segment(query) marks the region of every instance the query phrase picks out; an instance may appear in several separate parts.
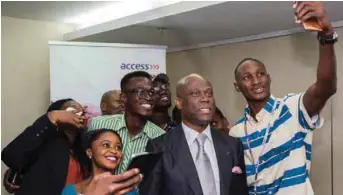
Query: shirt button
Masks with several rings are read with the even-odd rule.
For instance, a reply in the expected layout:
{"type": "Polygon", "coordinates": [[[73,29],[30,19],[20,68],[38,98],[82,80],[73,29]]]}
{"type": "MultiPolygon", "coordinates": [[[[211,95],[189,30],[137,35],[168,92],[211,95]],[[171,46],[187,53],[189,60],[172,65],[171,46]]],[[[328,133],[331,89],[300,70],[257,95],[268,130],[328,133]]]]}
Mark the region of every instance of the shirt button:
{"type": "Polygon", "coordinates": [[[272,194],[272,191],[269,191],[269,194],[272,194]]]}
{"type": "Polygon", "coordinates": [[[49,129],[47,128],[49,127],[45,126],[45,130],[49,129]]]}
{"type": "Polygon", "coordinates": [[[39,134],[35,135],[38,137],[39,137],[39,134]]]}

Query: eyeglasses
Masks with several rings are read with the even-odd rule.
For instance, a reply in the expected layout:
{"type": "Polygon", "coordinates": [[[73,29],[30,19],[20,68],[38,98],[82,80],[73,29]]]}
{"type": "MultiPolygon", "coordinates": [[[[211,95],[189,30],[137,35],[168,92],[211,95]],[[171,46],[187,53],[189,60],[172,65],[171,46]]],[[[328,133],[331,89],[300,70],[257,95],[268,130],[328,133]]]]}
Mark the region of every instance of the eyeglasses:
{"type": "Polygon", "coordinates": [[[160,91],[161,89],[166,90],[168,90],[170,88],[170,84],[168,82],[167,84],[163,84],[156,86],[153,88],[155,91],[156,92],[160,91]]]}
{"type": "Polygon", "coordinates": [[[150,96],[148,97],[152,97],[156,94],[155,93],[154,89],[149,90],[140,88],[136,89],[134,89],[128,92],[131,93],[135,93],[135,94],[137,97],[142,99],[147,97],[150,96]]]}

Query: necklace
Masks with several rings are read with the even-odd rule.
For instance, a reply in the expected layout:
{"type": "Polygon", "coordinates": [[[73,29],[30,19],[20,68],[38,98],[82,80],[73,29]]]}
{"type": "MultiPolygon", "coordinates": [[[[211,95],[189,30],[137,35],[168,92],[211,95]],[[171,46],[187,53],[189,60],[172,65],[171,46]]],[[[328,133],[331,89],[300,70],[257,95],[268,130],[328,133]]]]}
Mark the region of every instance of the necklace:
{"type": "Polygon", "coordinates": [[[262,149],[260,155],[255,159],[253,154],[252,149],[249,138],[248,139],[247,121],[247,114],[245,114],[244,129],[246,138],[246,142],[248,146],[248,148],[252,161],[255,171],[255,175],[254,180],[255,180],[254,185],[254,194],[257,194],[257,185],[258,173],[258,169],[260,165],[259,159],[263,154],[266,144],[268,136],[268,135],[270,131],[271,124],[273,120],[274,113],[276,109],[277,102],[275,99],[271,113],[272,118],[271,119],[267,126],[266,130],[262,143],[262,149]]]}

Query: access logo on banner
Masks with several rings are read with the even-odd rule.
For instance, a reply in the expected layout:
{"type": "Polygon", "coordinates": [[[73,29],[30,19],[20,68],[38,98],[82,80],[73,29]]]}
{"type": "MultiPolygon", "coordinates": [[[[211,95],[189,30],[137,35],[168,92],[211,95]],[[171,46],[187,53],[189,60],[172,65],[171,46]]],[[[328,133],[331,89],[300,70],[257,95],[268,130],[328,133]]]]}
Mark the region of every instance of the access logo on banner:
{"type": "Polygon", "coordinates": [[[156,64],[148,64],[132,63],[121,63],[120,69],[121,68],[123,70],[141,71],[158,71],[160,69],[160,65],[156,64]]]}

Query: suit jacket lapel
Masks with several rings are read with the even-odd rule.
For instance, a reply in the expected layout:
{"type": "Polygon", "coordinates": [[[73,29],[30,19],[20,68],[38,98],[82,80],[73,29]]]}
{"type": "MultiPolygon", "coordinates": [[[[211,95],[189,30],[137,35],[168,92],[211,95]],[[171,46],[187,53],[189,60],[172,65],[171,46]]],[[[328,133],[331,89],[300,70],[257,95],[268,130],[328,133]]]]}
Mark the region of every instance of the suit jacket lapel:
{"type": "Polygon", "coordinates": [[[229,150],[228,144],[222,136],[217,130],[211,129],[212,139],[213,137],[214,146],[216,153],[219,171],[220,181],[220,189],[221,195],[228,195],[229,193],[230,186],[232,173],[232,151],[229,150]]]}
{"type": "Polygon", "coordinates": [[[181,126],[177,126],[170,134],[171,138],[170,137],[168,145],[176,163],[180,169],[182,173],[189,185],[195,195],[202,195],[202,191],[201,186],[196,169],[194,162],[192,158],[190,150],[185,136],[183,130],[181,126]]]}

